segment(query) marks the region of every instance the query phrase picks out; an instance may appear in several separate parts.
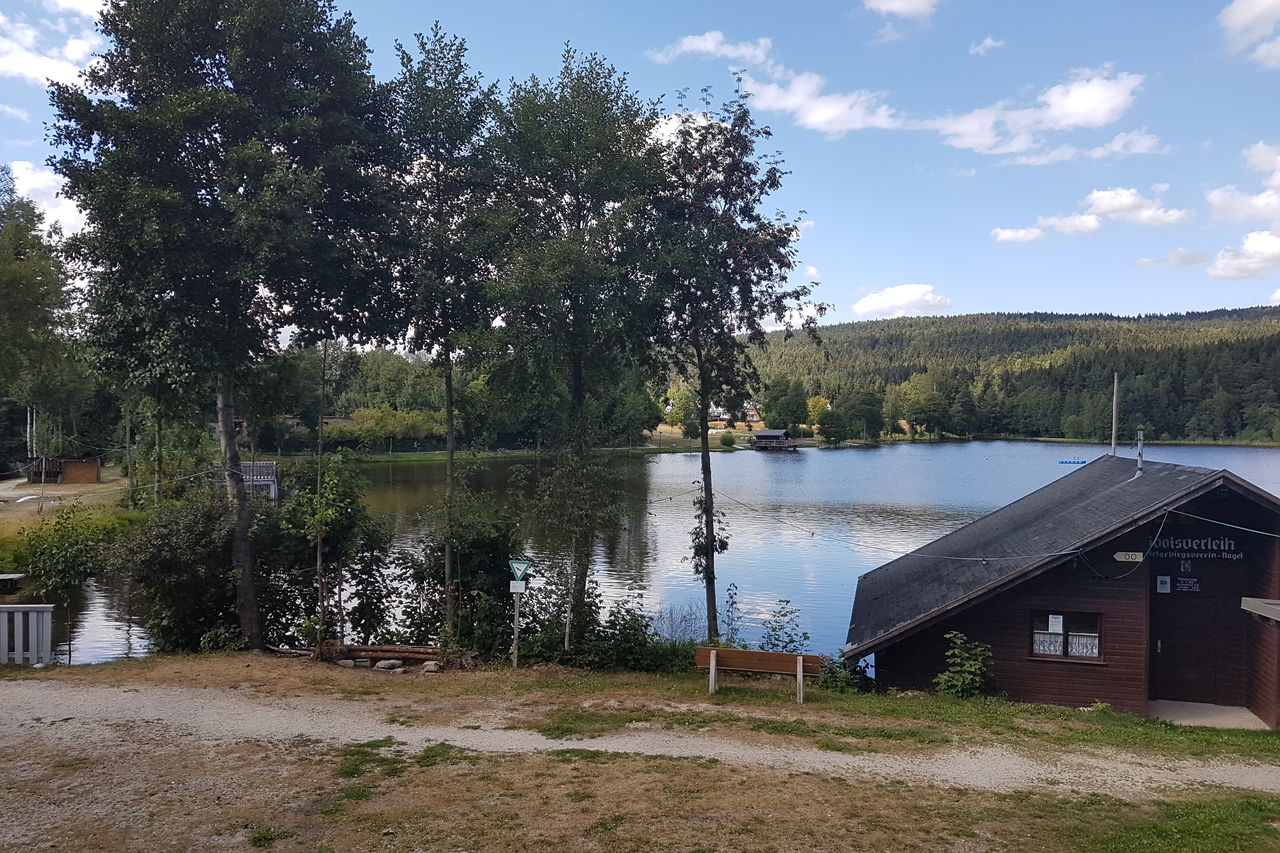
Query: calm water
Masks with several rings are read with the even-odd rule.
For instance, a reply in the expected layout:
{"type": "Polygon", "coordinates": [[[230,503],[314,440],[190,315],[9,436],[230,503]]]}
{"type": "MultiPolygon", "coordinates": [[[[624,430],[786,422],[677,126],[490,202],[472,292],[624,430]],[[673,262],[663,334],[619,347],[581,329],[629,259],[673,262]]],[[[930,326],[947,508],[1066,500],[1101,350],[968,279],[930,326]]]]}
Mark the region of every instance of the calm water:
{"type": "MultiPolygon", "coordinates": [[[[737,584],[748,640],[758,635],[759,621],[784,597],[800,609],[801,628],[809,633],[814,651],[831,652],[843,645],[857,576],[1075,470],[1059,460],[1091,460],[1106,451],[1102,446],[1024,442],[975,442],[948,444],[895,444],[873,449],[806,449],[791,453],[742,451],[714,456],[713,475],[730,537],[730,549],[717,560],[721,602],[728,583],[737,584]]],[[[691,488],[701,472],[696,454],[669,454],[621,462],[626,485],[621,523],[596,549],[596,576],[607,598],[641,594],[646,610],[700,608],[703,592],[687,561],[690,529],[694,522],[691,488]]],[[[146,635],[129,615],[130,591],[118,586],[91,584],[74,607],[71,624],[59,607],[58,641],[76,664],[146,653],[146,635]]],[[[400,544],[409,547],[424,530],[424,521],[416,516],[442,499],[444,465],[436,463],[387,463],[368,467],[370,508],[389,520],[400,544]]],[[[1218,447],[1148,447],[1147,459],[1229,469],[1269,491],[1280,494],[1280,450],[1218,447]]],[[[493,461],[477,477],[484,485],[501,486],[513,461],[493,461]]],[[[534,561],[545,552],[537,540],[528,544],[534,561]]]]}
{"type": "MultiPolygon", "coordinates": [[[[813,650],[831,653],[844,643],[857,576],[1077,469],[1059,460],[1092,460],[1106,451],[1102,446],[1027,442],[974,442],[949,444],[899,443],[873,449],[806,449],[790,453],[742,451],[714,456],[713,479],[730,537],[730,550],[716,559],[721,601],[727,584],[736,583],[746,620],[744,634],[753,639],[760,621],[784,598],[800,609],[801,628],[809,633],[813,650]]],[[[692,454],[668,454],[626,464],[627,491],[621,526],[596,550],[596,576],[608,598],[642,592],[646,609],[699,607],[703,592],[687,561],[690,529],[694,522],[691,487],[700,475],[699,458],[692,454]]],[[[370,468],[370,507],[388,517],[401,540],[407,543],[422,531],[423,522],[411,516],[441,500],[443,465],[390,463],[370,468]]],[[[1280,449],[1177,446],[1147,448],[1146,459],[1231,470],[1267,490],[1280,494],[1280,449]]],[[[483,479],[500,484],[511,462],[494,462],[483,479]]],[[[529,545],[535,561],[541,550],[536,540],[529,545]]]]}

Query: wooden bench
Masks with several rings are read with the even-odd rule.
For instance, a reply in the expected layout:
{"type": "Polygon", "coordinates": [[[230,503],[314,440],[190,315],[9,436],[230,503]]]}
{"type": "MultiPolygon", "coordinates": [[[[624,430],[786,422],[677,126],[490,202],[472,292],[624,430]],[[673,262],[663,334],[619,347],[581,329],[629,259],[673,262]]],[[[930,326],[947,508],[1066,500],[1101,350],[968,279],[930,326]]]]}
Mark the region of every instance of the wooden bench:
{"type": "Polygon", "coordinates": [[[722,671],[744,672],[761,674],[794,675],[796,679],[796,692],[797,702],[803,704],[804,698],[804,678],[820,675],[823,659],[820,655],[757,651],[726,648],[696,647],[695,667],[709,669],[709,692],[714,695],[718,689],[718,673],[722,671]]]}

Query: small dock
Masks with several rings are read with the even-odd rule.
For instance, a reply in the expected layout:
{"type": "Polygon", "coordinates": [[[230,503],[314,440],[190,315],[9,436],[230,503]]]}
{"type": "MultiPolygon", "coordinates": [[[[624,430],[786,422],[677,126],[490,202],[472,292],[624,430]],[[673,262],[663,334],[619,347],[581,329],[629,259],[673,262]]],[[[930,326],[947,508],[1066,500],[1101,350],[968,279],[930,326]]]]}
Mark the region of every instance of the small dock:
{"type": "Polygon", "coordinates": [[[0,574],[0,595],[17,595],[21,581],[25,578],[24,574],[9,573],[5,574],[0,574]]]}

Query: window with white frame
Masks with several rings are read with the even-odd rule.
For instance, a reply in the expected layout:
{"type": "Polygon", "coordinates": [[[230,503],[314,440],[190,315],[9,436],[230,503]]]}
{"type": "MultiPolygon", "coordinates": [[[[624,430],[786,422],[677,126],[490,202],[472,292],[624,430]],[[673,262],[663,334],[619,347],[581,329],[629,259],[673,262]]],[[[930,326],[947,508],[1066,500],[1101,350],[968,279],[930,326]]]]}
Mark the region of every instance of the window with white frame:
{"type": "Polygon", "coordinates": [[[1045,657],[1099,659],[1100,655],[1100,629],[1101,619],[1099,614],[1045,611],[1034,613],[1032,621],[1031,652],[1034,656],[1045,657]]]}

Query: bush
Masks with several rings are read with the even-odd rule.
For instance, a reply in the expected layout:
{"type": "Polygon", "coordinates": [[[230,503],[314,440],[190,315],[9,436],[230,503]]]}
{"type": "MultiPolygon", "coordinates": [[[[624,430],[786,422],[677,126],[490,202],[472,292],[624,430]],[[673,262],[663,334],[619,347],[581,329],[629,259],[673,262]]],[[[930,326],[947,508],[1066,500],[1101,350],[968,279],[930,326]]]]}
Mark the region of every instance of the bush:
{"type": "Polygon", "coordinates": [[[824,657],[817,684],[820,688],[842,693],[865,693],[875,691],[875,681],[868,673],[868,666],[864,660],[850,661],[838,653],[830,657],[824,657]]]}
{"type": "Polygon", "coordinates": [[[763,632],[760,644],[760,650],[790,653],[803,653],[808,647],[810,636],[799,629],[799,609],[791,605],[789,600],[781,599],[771,614],[763,622],[763,632]]]}
{"type": "Polygon", "coordinates": [[[993,691],[993,676],[992,672],[993,658],[989,645],[974,641],[969,641],[965,635],[955,630],[944,635],[951,645],[945,654],[948,667],[934,679],[933,684],[939,692],[964,699],[990,695],[993,691]]]}
{"type": "Polygon", "coordinates": [[[730,448],[736,446],[736,436],[731,432],[723,432],[719,438],[719,442],[722,447],[730,448]]]}
{"type": "Polygon", "coordinates": [[[78,503],[60,507],[52,519],[46,518],[35,528],[23,531],[23,537],[13,560],[28,576],[30,585],[52,600],[65,601],[92,577],[108,570],[109,551],[113,542],[144,517],[136,513],[115,515],[92,514],[78,503]]]}
{"type": "Polygon", "coordinates": [[[682,434],[685,439],[697,439],[701,435],[699,422],[693,420],[684,421],[682,428],[682,434]]]}

